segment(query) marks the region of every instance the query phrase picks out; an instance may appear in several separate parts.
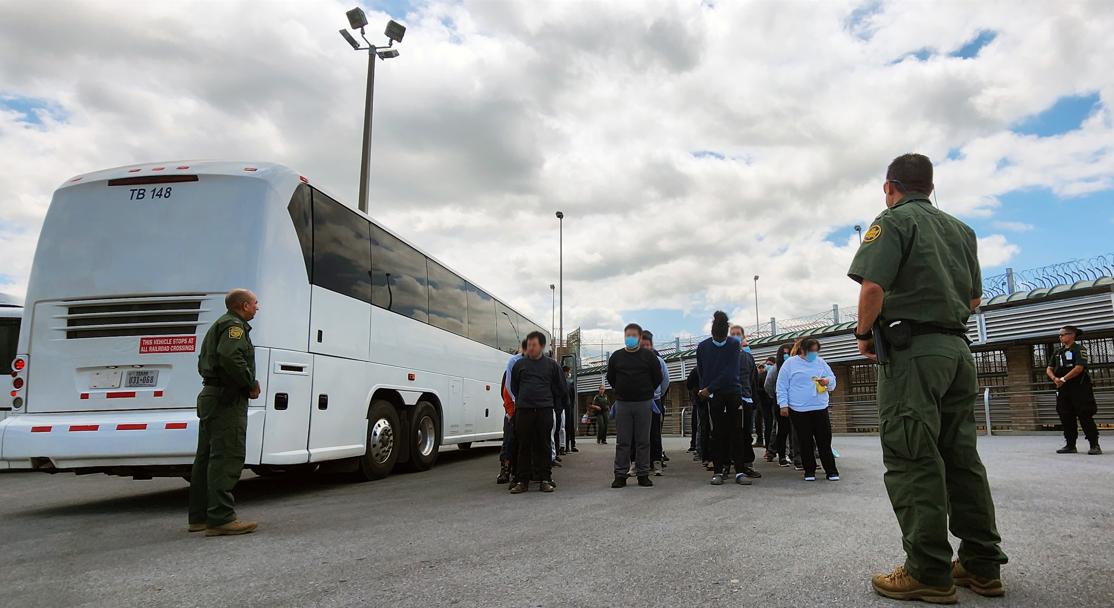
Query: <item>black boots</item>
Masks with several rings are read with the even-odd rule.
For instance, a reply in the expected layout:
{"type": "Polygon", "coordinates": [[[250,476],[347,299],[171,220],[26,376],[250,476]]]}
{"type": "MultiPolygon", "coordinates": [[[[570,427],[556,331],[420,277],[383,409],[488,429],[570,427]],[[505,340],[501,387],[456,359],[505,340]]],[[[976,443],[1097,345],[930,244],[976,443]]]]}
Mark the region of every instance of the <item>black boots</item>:
{"type": "Polygon", "coordinates": [[[1072,454],[1077,453],[1076,445],[1072,444],[1066,444],[1065,446],[1057,450],[1056,453],[1061,454],[1072,454]]]}

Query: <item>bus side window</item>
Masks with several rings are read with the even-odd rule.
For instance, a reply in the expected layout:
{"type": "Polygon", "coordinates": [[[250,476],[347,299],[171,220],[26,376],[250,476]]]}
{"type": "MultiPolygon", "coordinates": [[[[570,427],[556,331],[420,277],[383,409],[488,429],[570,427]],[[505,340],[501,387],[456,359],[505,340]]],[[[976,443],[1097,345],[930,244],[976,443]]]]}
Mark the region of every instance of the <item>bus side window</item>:
{"type": "Polygon", "coordinates": [[[313,190],[313,284],[367,303],[371,301],[371,282],[369,274],[371,263],[370,223],[349,209],[318,191],[313,190]]]}
{"type": "Polygon", "coordinates": [[[462,336],[467,336],[467,283],[461,278],[434,261],[427,259],[427,266],[429,282],[429,324],[436,326],[462,336]]]}
{"type": "Polygon", "coordinates": [[[498,348],[495,312],[495,300],[489,295],[473,285],[468,284],[468,338],[495,348],[498,348]]]}
{"type": "Polygon", "coordinates": [[[428,299],[426,257],[416,250],[376,225],[372,225],[372,304],[423,322],[428,322],[428,299]]]}

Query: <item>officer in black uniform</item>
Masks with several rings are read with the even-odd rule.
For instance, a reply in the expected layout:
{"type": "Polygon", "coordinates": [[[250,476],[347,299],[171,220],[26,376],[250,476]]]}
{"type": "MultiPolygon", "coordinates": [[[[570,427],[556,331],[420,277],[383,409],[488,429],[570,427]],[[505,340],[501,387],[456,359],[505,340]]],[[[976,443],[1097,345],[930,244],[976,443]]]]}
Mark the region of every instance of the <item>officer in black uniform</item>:
{"type": "Polygon", "coordinates": [[[1065,326],[1059,330],[1059,338],[1061,345],[1049,359],[1046,374],[1057,386],[1057,411],[1062,424],[1066,443],[1057,453],[1077,453],[1076,442],[1078,437],[1077,420],[1091,446],[1087,454],[1098,455],[1102,453],[1098,440],[1098,430],[1093,418],[1097,411],[1097,405],[1088,371],[1089,355],[1086,347],[1075,341],[1083,335],[1079,328],[1072,326],[1065,326]]]}

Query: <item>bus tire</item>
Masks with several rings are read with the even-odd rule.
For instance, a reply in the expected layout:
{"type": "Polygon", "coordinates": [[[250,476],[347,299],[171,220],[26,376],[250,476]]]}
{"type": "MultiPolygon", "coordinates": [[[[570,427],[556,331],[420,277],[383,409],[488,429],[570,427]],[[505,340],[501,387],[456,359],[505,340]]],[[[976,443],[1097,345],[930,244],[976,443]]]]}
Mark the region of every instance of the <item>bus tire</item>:
{"type": "Polygon", "coordinates": [[[437,411],[430,402],[420,401],[414,409],[410,424],[410,431],[411,435],[409,444],[410,456],[405,465],[408,470],[415,471],[425,471],[430,469],[437,460],[441,439],[440,434],[441,430],[437,411]]]}
{"type": "Polygon", "coordinates": [[[464,442],[456,444],[458,449],[465,450],[471,449],[472,445],[472,442],[464,442]]]}
{"type": "Polygon", "coordinates": [[[359,464],[355,475],[358,479],[367,481],[385,478],[390,474],[398,458],[397,435],[400,427],[398,415],[392,404],[383,400],[372,401],[369,410],[365,454],[359,458],[359,464]]]}

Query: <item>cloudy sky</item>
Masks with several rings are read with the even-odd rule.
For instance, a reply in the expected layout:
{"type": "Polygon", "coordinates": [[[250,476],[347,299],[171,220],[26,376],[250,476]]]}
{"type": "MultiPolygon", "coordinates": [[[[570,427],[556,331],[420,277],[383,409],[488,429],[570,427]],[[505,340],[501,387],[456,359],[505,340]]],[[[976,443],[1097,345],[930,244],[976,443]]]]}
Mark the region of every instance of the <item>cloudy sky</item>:
{"type": "MultiPolygon", "coordinates": [[[[1113,252],[1114,122],[1114,3],[1032,2],[448,2],[363,2],[376,40],[389,17],[409,27],[399,57],[378,65],[370,214],[546,326],[550,317],[550,288],[558,276],[556,209],[565,212],[565,323],[599,339],[635,319],[661,334],[702,333],[715,308],[753,325],[756,273],[762,319],[795,317],[856,302],[857,286],[844,275],[858,242],[853,225],[867,224],[884,206],[881,184],[887,162],[901,153],[918,150],[935,160],[939,205],[976,228],[986,275],[1113,252]]],[[[0,162],[7,186],[0,191],[0,292],[24,292],[37,236],[53,190],[71,176],[97,169],[149,161],[208,158],[268,160],[287,164],[355,206],[366,56],[353,52],[337,33],[356,0],[300,2],[0,2],[0,162]]]]}

